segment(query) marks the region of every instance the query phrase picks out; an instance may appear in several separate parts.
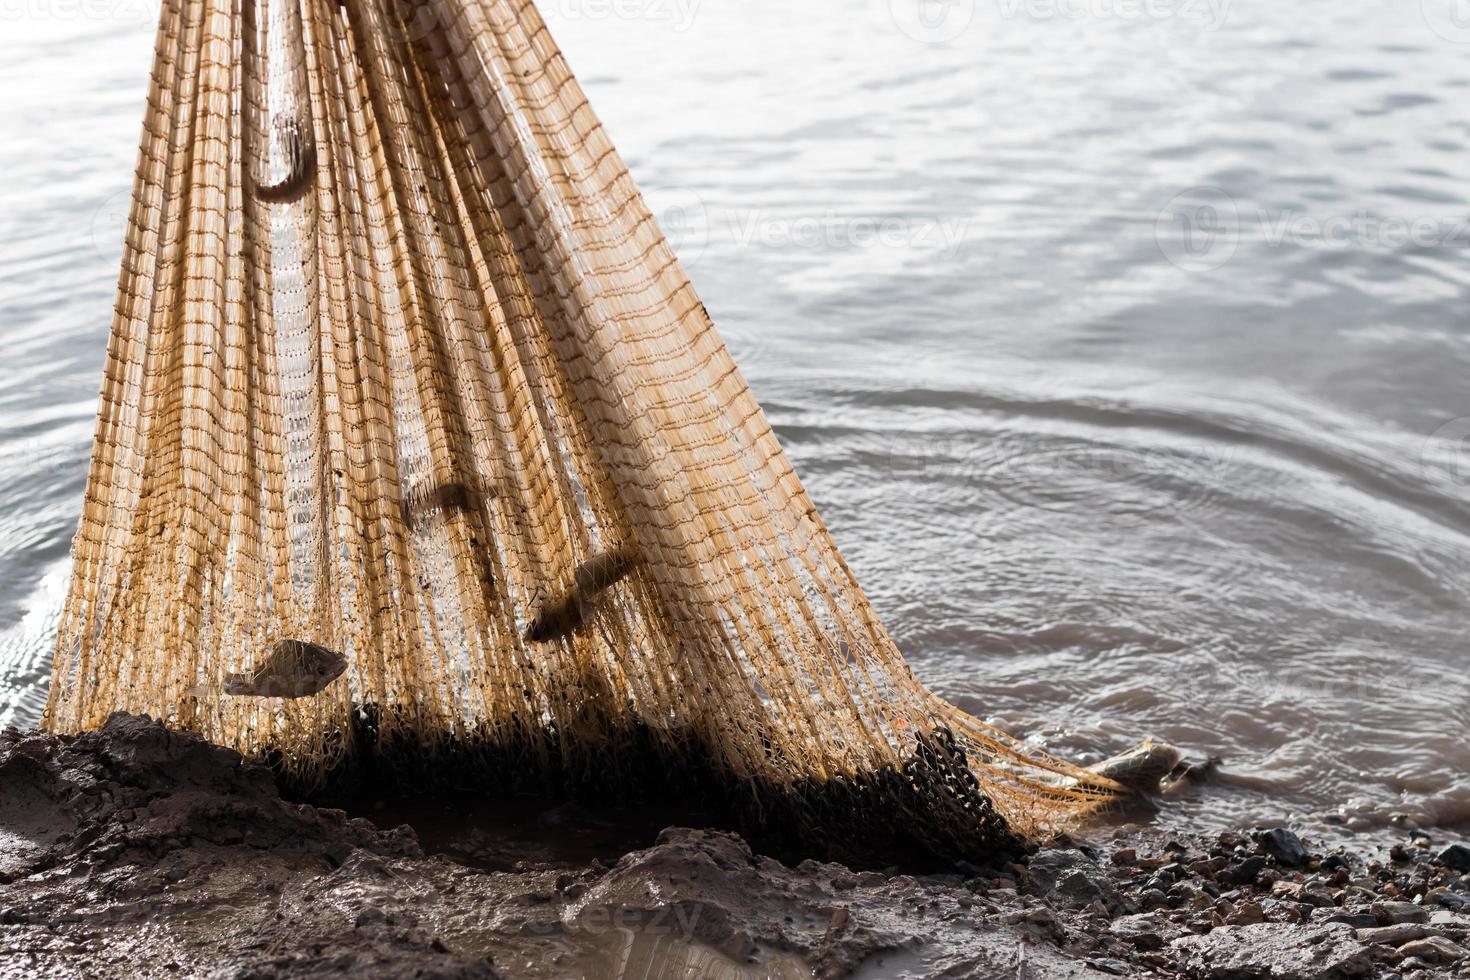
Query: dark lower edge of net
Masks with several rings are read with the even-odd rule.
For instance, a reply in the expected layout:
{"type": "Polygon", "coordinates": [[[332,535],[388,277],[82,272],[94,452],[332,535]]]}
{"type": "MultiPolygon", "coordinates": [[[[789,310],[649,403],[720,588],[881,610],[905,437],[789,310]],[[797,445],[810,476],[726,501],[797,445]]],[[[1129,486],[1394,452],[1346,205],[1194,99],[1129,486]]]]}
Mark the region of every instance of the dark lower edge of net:
{"type": "MultiPolygon", "coordinates": [[[[552,802],[571,801],[593,808],[632,808],[670,824],[691,823],[739,832],[761,850],[791,862],[811,858],[839,861],[855,868],[902,867],[918,871],[948,871],[961,861],[976,865],[1006,863],[1025,851],[1025,845],[992,805],[951,732],[939,727],[916,736],[912,752],[902,764],[833,779],[740,777],[715,761],[719,756],[697,740],[673,741],[638,724],[621,728],[592,743],[566,738],[553,728],[535,729],[536,735],[474,732],[426,736],[386,718],[371,705],[354,710],[352,730],[333,736],[348,743],[333,754],[343,760],[323,776],[307,781],[294,775],[284,758],[267,756],[285,795],[294,799],[362,811],[376,802],[429,797],[488,799],[534,795],[552,802]]],[[[772,749],[768,751],[773,772],[788,768],[772,749]]]]}

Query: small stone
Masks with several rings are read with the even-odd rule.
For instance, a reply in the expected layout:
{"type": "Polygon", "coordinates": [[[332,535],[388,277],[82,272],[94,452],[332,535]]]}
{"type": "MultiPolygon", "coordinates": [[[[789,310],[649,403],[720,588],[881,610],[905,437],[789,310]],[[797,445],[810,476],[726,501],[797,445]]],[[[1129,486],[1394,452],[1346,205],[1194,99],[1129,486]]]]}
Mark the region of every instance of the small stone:
{"type": "Polygon", "coordinates": [[[1224,857],[1217,857],[1206,859],[1201,859],[1193,862],[1188,866],[1188,870],[1197,877],[1208,879],[1214,879],[1219,871],[1225,868],[1228,862],[1224,857]]]}
{"type": "Polygon", "coordinates": [[[1376,916],[1368,913],[1338,913],[1329,915],[1322,920],[1326,923],[1340,923],[1348,925],[1356,929],[1369,929],[1378,927],[1378,920],[1376,916]]]}
{"type": "Polygon", "coordinates": [[[1301,906],[1290,902],[1279,902],[1276,907],[1267,914],[1268,920],[1274,922],[1297,923],[1302,920],[1301,906]]]}
{"type": "Polygon", "coordinates": [[[1359,940],[1380,945],[1388,945],[1396,947],[1412,941],[1424,938],[1427,933],[1426,926],[1415,923],[1402,923],[1394,925],[1358,929],[1356,935],[1359,940]]]}
{"type": "Polygon", "coordinates": [[[363,928],[372,925],[384,922],[386,917],[380,909],[374,907],[370,907],[362,910],[356,917],[355,924],[357,928],[363,928]]]}
{"type": "Polygon", "coordinates": [[[1173,885],[1173,879],[1165,875],[1155,874],[1148,879],[1144,885],[1144,891],[1155,890],[1163,892],[1167,892],[1173,885]]]}
{"type": "Polygon", "coordinates": [[[1457,962],[1466,956],[1468,951],[1463,947],[1442,937],[1429,936],[1400,946],[1398,952],[1406,958],[1416,958],[1432,964],[1448,964],[1457,962]]]}
{"type": "Polygon", "coordinates": [[[1305,903],[1320,908],[1330,908],[1336,906],[1336,901],[1331,893],[1320,887],[1306,887],[1301,894],[1301,900],[1305,903]]]}
{"type": "Polygon", "coordinates": [[[1460,844],[1453,844],[1443,849],[1434,859],[1437,863],[1451,870],[1463,873],[1470,872],[1470,848],[1460,844]]]}
{"type": "Polygon", "coordinates": [[[1121,866],[1131,866],[1137,863],[1137,851],[1133,848],[1123,848],[1113,853],[1111,857],[1111,861],[1114,865],[1121,866]]]}
{"type": "Polygon", "coordinates": [[[1170,905],[1168,895],[1162,890],[1155,888],[1144,889],[1137,899],[1137,903],[1140,908],[1151,910],[1167,909],[1170,905]]]}
{"type": "Polygon", "coordinates": [[[1257,902],[1246,901],[1237,905],[1233,913],[1226,917],[1226,924],[1234,926],[1259,924],[1265,921],[1261,906],[1257,902]]]}
{"type": "Polygon", "coordinates": [[[1084,908],[1100,900],[1107,908],[1117,910],[1127,904],[1100,868],[1085,855],[1076,851],[1057,849],[1045,849],[1034,855],[1025,871],[1024,887],[1032,894],[1051,898],[1077,908],[1084,908]]]}
{"type": "Polygon", "coordinates": [[[1372,904],[1371,911],[1381,925],[1388,925],[1404,923],[1425,923],[1428,919],[1428,912],[1420,906],[1406,902],[1383,901],[1372,904]]]}
{"type": "Polygon", "coordinates": [[[1110,958],[1086,959],[1087,964],[1097,970],[1102,972],[1119,976],[1131,976],[1134,971],[1130,965],[1120,960],[1110,958]]]}
{"type": "Polygon", "coordinates": [[[1217,874],[1216,878],[1219,882],[1228,886],[1238,886],[1254,884],[1266,866],[1266,858],[1259,855],[1253,855],[1237,863],[1228,865],[1217,874]]]}
{"type": "Polygon", "coordinates": [[[1112,922],[1109,928],[1113,934],[1136,949],[1143,951],[1154,951],[1162,949],[1166,943],[1159,918],[1152,914],[1138,914],[1120,917],[1112,922]]]}
{"type": "Polygon", "coordinates": [[[1470,911],[1470,897],[1450,892],[1441,892],[1434,898],[1440,905],[1452,911],[1470,911]]]}
{"type": "Polygon", "coordinates": [[[1257,839],[1262,851],[1273,858],[1280,864],[1287,867],[1299,867],[1307,863],[1310,857],[1309,852],[1299,837],[1291,831],[1284,828],[1275,828],[1259,835],[1257,839]]]}
{"type": "Polygon", "coordinates": [[[1206,935],[1181,938],[1172,944],[1182,955],[1184,972],[1197,980],[1240,980],[1244,978],[1291,978],[1295,980],[1328,980],[1369,975],[1374,967],[1371,948],[1358,942],[1345,926],[1300,926],[1266,923],[1256,925],[1216,928],[1206,935]]]}

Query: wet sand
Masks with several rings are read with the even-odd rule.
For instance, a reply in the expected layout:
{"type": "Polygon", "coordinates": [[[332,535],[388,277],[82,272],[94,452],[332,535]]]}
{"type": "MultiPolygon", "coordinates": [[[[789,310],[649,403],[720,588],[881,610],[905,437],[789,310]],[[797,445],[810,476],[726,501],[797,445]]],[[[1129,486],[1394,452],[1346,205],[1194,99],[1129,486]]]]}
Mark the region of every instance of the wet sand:
{"type": "MultiPolygon", "coordinates": [[[[282,799],[268,771],[232,752],[142,718],[116,715],[101,732],[69,739],[10,728],[0,735],[0,977],[461,978],[878,978],[1096,978],[1108,976],[1231,978],[1470,977],[1470,849],[1417,832],[1388,852],[1323,852],[1285,830],[1183,838],[1137,833],[1104,846],[1060,845],[988,868],[962,864],[943,874],[914,875],[899,868],[857,872],[838,864],[806,861],[791,865],[757,853],[738,835],[669,827],[648,844],[604,860],[587,854],[619,849],[618,837],[588,814],[576,847],[557,851],[427,853],[418,833],[381,811],[377,822],[282,799]]],[[[582,822],[576,811],[561,809],[565,824],[582,822]]]]}

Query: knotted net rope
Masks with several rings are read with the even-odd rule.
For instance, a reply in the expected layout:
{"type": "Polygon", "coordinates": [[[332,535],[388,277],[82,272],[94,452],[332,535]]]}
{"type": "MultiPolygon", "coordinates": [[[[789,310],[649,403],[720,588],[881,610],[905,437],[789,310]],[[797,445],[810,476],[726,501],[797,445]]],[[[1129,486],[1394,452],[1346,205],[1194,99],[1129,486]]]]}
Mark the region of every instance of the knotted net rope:
{"type": "Polygon", "coordinates": [[[164,0],[92,462],[46,718],[55,731],[92,729],[114,710],[147,712],[249,753],[272,752],[302,779],[319,778],[356,749],[350,715],[364,705],[389,706],[380,723],[428,745],[458,739],[553,746],[564,759],[608,750],[634,730],[671,759],[691,759],[772,804],[883,773],[895,787],[941,772],[923,797],[964,798],[950,829],[957,839],[994,830],[976,792],[1016,831],[1034,834],[1092,805],[1106,792],[1084,773],[962,713],[917,682],[842,559],[704,308],[530,0],[164,0]],[[309,640],[347,655],[346,678],[312,698],[238,698],[220,694],[224,675],[249,670],[280,639],[309,640]],[[605,554],[635,556],[580,626],[539,640],[527,636],[535,611],[576,584],[579,564],[605,554]]]}

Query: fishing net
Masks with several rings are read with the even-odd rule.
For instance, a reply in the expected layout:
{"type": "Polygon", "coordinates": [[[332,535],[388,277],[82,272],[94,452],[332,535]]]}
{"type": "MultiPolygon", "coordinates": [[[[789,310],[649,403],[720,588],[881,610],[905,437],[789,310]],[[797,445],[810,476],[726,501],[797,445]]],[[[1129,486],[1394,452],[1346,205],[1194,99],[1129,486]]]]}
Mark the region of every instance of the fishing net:
{"type": "Polygon", "coordinates": [[[785,813],[813,836],[885,820],[956,853],[990,846],[1005,833],[1036,834],[1101,799],[1099,780],[968,717],[917,682],[842,559],[721,339],[534,7],[528,0],[164,0],[92,462],[46,718],[55,731],[87,730],[117,709],[150,713],[252,754],[268,754],[303,782],[318,781],[366,747],[362,717],[371,712],[373,751],[410,742],[423,751],[470,743],[515,749],[527,765],[613,769],[634,745],[679,768],[711,774],[768,820],[785,813]],[[226,674],[247,672],[282,641],[310,641],[346,654],[346,677],[312,697],[230,697],[221,689],[226,674]]]}

